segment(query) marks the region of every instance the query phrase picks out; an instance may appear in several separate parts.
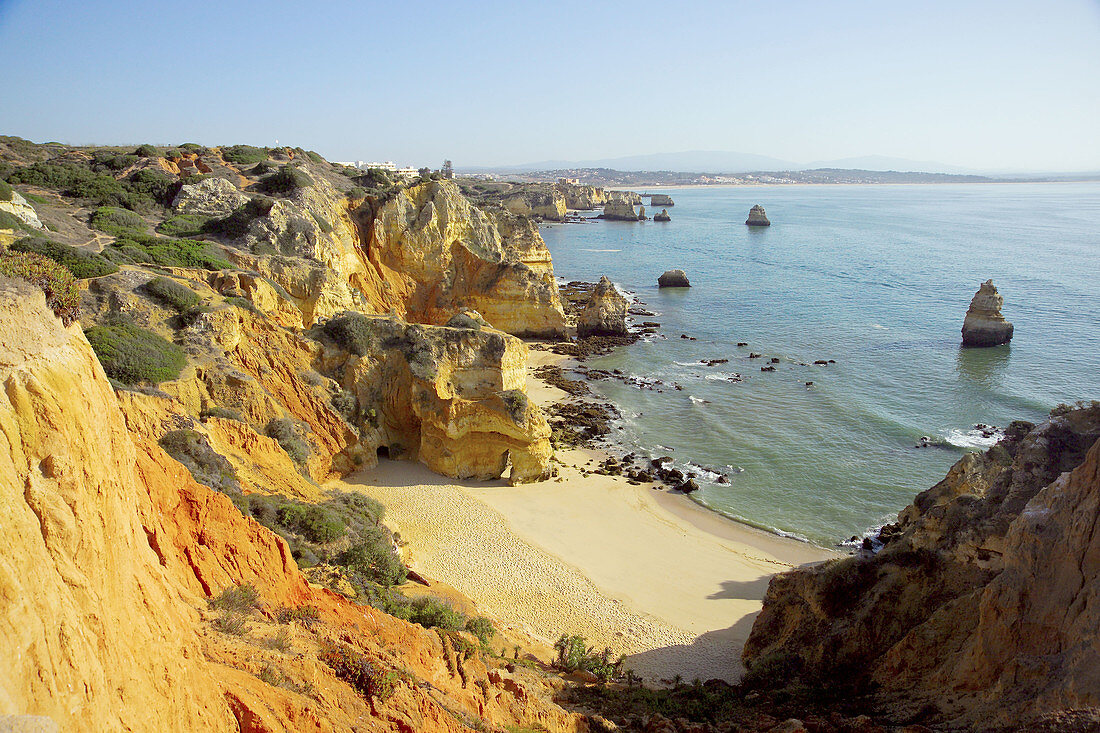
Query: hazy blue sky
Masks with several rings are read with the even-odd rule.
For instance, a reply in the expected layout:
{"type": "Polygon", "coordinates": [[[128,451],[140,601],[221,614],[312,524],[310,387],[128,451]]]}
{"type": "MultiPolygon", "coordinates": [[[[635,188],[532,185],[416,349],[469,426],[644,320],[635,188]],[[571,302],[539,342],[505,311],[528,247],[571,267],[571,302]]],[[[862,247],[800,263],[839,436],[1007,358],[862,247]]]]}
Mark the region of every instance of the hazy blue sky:
{"type": "Polygon", "coordinates": [[[452,2],[213,2],[0,0],[0,133],[73,143],[283,143],[317,150],[331,159],[385,159],[436,166],[447,156],[458,166],[604,157],[696,149],[741,151],[799,161],[879,154],[982,168],[1100,170],[1100,0],[862,1],[787,0],[783,2],[452,2]]]}

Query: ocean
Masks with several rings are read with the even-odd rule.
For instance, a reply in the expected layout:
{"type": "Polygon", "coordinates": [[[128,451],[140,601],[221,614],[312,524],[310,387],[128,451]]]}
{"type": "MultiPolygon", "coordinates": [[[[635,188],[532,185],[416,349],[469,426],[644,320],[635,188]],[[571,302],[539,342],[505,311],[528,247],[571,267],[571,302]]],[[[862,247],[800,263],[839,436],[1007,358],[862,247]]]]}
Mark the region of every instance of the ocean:
{"type": "Polygon", "coordinates": [[[1014,420],[1042,421],[1057,403],[1100,399],[1100,183],[1036,184],[711,187],[658,190],[675,200],[670,223],[593,221],[541,227],[559,279],[594,281],[604,274],[657,315],[635,319],[661,322],[659,334],[589,362],[591,368],[620,369],[642,387],[608,379],[588,384],[624,413],[614,440],[622,447],[651,457],[672,456],[676,466],[700,473],[697,500],[718,512],[753,525],[831,547],[889,521],[918,493],[937,483],[964,452],[987,447],[998,437],[977,424],[1003,428],[1014,420]],[[982,282],[991,277],[1005,300],[1003,314],[1016,327],[1012,344],[988,349],[962,349],[960,331],[970,300],[982,282]],[[667,269],[685,269],[691,289],[657,289],[657,277],[667,269]],[[763,205],[773,226],[753,229],[743,223],[752,204],[763,205]],[[760,370],[778,357],[774,373],[760,370]],[[729,359],[707,367],[701,360],[729,359]]]}

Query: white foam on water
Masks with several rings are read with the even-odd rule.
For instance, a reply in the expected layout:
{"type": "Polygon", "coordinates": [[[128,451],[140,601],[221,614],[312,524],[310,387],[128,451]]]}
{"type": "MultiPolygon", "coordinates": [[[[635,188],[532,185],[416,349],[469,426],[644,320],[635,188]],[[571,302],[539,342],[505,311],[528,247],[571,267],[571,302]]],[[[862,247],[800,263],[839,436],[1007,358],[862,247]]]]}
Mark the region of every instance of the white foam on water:
{"type": "Polygon", "coordinates": [[[942,436],[946,442],[957,447],[973,449],[985,449],[993,446],[1004,437],[1004,430],[997,428],[993,428],[984,430],[975,428],[970,430],[949,430],[942,436]]]}
{"type": "Polygon", "coordinates": [[[605,253],[609,252],[612,253],[617,252],[621,252],[621,249],[581,249],[581,251],[590,252],[601,253],[605,253]]]}

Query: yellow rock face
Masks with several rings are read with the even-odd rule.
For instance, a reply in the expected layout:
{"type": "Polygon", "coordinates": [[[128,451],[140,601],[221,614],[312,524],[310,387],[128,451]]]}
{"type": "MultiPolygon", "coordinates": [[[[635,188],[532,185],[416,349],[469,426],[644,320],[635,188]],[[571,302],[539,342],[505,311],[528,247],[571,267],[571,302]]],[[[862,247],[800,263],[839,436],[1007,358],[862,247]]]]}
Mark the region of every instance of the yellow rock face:
{"type": "MultiPolygon", "coordinates": [[[[490,673],[480,658],[472,656],[456,673],[437,634],[307,585],[283,540],[240,513],[227,497],[195,483],[188,472],[147,438],[128,430],[127,417],[140,429],[156,433],[163,419],[176,413],[159,404],[133,400],[125,416],[79,325],[66,328],[46,308],[41,292],[21,282],[0,279],[0,525],[5,533],[0,557],[0,716],[46,716],[63,731],[267,731],[278,733],[305,731],[456,731],[469,729],[460,720],[482,728],[535,727],[564,732],[588,730],[583,717],[562,711],[538,691],[490,673]],[[408,675],[388,700],[369,700],[340,679],[317,656],[321,644],[335,639],[375,667],[408,675]],[[241,637],[215,632],[206,598],[244,582],[257,588],[264,611],[251,614],[252,628],[241,637]],[[312,630],[270,621],[272,610],[305,605],[316,607],[321,623],[312,630]],[[293,655],[270,650],[262,641],[280,629],[290,632],[293,655]],[[268,670],[288,682],[284,687],[263,681],[268,670]]],[[[233,427],[213,420],[212,433],[238,446],[233,427]]]]}

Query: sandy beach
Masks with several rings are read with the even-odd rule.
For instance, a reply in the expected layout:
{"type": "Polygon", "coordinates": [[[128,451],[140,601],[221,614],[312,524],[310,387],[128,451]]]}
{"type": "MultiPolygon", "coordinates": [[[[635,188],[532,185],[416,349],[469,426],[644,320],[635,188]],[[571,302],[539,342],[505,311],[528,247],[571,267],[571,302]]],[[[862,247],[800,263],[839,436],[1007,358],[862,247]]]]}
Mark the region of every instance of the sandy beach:
{"type": "MultiPolygon", "coordinates": [[[[581,473],[603,459],[597,451],[558,451],[558,477],[545,482],[509,487],[502,481],[485,482],[449,480],[416,463],[384,460],[379,466],[334,482],[328,487],[365,492],[387,505],[386,523],[400,534],[404,557],[411,567],[458,590],[501,627],[552,643],[561,633],[581,634],[593,645],[629,655],[627,666],[652,683],[675,676],[735,680],[741,673],[740,653],[772,574],[804,564],[822,561],[837,555],[812,545],[779,537],[725,519],[662,487],[635,486],[618,477],[581,473]]],[[[565,394],[531,377],[528,396],[543,405],[565,394]]],[[[563,359],[547,352],[532,351],[529,368],[563,359]]]]}

